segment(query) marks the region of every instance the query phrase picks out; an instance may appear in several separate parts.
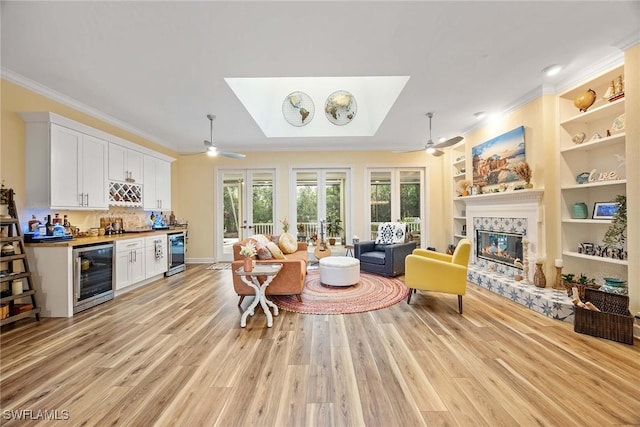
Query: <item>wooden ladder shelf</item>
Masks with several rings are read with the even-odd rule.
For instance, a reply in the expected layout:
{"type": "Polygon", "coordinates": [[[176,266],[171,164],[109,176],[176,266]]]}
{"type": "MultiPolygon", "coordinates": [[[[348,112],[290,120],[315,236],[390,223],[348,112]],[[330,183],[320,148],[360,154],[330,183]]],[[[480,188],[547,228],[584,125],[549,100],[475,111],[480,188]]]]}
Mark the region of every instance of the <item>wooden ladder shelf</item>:
{"type": "Polygon", "coordinates": [[[0,245],[3,249],[0,258],[1,271],[0,276],[0,327],[34,315],[36,320],[40,320],[40,308],[36,305],[35,293],[28,261],[24,246],[23,236],[15,203],[13,190],[2,188],[0,192],[0,204],[7,205],[9,217],[0,217],[0,245]],[[22,282],[21,292],[14,294],[14,283],[22,282]],[[7,245],[13,246],[13,253],[4,250],[7,245]]]}

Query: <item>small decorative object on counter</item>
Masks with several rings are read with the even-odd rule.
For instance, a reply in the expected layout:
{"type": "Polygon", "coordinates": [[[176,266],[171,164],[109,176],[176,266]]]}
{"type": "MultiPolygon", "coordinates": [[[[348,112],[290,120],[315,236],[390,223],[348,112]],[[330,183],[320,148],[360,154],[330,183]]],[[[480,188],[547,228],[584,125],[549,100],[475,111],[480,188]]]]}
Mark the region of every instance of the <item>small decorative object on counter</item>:
{"type": "Polygon", "coordinates": [[[536,269],[534,275],[534,285],[539,288],[545,288],[546,286],[546,277],[543,270],[543,261],[542,259],[538,259],[537,261],[536,259],[536,269]]]}
{"type": "Polygon", "coordinates": [[[32,217],[32,219],[28,221],[28,226],[29,232],[35,232],[41,224],[39,220],[37,220],[35,214],[33,214],[32,217]]]}
{"type": "Polygon", "coordinates": [[[176,218],[173,211],[171,211],[171,213],[169,217],[169,225],[173,225],[172,226],[176,224],[176,218]]]}
{"type": "Polygon", "coordinates": [[[54,224],[53,224],[51,219],[51,215],[47,215],[47,217],[45,225],[46,235],[49,236],[53,236],[54,234],[54,224]]]}
{"type": "Polygon", "coordinates": [[[574,100],[574,105],[579,108],[580,112],[586,112],[594,103],[596,99],[596,93],[593,89],[589,89],[574,100]]]}

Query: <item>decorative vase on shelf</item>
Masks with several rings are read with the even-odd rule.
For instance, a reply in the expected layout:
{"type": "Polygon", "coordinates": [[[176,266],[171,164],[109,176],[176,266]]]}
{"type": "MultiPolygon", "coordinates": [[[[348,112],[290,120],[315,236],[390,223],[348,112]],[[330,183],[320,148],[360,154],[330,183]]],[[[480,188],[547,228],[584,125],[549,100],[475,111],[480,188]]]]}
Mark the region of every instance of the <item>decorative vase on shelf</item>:
{"type": "Polygon", "coordinates": [[[578,202],[573,205],[572,216],[573,219],[586,219],[588,216],[588,209],[586,204],[582,202],[578,202]]]}
{"type": "Polygon", "coordinates": [[[584,93],[582,94],[574,100],[574,105],[579,108],[580,112],[586,112],[588,108],[592,106],[596,99],[596,93],[593,89],[589,89],[584,93]]]}
{"type": "Polygon", "coordinates": [[[546,278],[544,272],[542,268],[543,263],[536,263],[536,269],[534,275],[534,283],[536,287],[541,288],[545,288],[546,286],[546,278]]]}
{"type": "Polygon", "coordinates": [[[244,265],[243,267],[245,272],[251,272],[253,269],[253,262],[252,258],[248,257],[244,258],[244,265]]]}

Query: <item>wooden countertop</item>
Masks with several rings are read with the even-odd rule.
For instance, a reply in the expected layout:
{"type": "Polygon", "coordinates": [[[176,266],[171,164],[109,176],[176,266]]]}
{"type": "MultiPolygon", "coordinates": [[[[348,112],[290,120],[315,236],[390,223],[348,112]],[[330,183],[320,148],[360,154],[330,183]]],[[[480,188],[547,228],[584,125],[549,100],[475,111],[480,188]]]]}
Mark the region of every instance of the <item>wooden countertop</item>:
{"type": "Polygon", "coordinates": [[[118,240],[122,240],[138,238],[142,238],[167,235],[182,232],[186,232],[187,228],[170,228],[172,229],[148,231],[136,233],[125,233],[113,235],[109,235],[94,237],[77,237],[71,240],[41,243],[25,243],[25,246],[30,247],[72,247],[95,244],[114,242],[118,240]]]}

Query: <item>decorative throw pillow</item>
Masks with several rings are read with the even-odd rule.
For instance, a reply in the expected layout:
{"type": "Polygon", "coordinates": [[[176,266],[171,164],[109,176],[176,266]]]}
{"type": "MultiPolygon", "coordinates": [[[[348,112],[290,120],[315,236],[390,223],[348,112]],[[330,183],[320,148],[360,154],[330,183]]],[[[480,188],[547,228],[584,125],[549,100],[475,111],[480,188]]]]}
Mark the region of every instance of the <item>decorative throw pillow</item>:
{"type": "Polygon", "coordinates": [[[284,254],[291,254],[296,252],[298,247],[296,237],[289,233],[282,233],[280,237],[278,245],[284,254]]]}
{"type": "Polygon", "coordinates": [[[275,259],[286,259],[285,255],[283,253],[276,243],[272,242],[267,243],[267,247],[270,252],[275,259]]]}
{"type": "Polygon", "coordinates": [[[273,259],[273,257],[270,251],[267,246],[259,246],[257,249],[257,255],[258,259],[262,260],[266,260],[273,259]]]}
{"type": "Polygon", "coordinates": [[[377,244],[386,244],[403,243],[405,238],[406,228],[406,224],[397,222],[386,222],[381,224],[380,223],[378,230],[375,242],[377,244]]]}
{"type": "Polygon", "coordinates": [[[250,236],[250,238],[255,240],[256,241],[258,246],[261,246],[266,247],[266,246],[269,241],[269,240],[265,235],[261,234],[256,234],[252,236],[250,236]]]}

